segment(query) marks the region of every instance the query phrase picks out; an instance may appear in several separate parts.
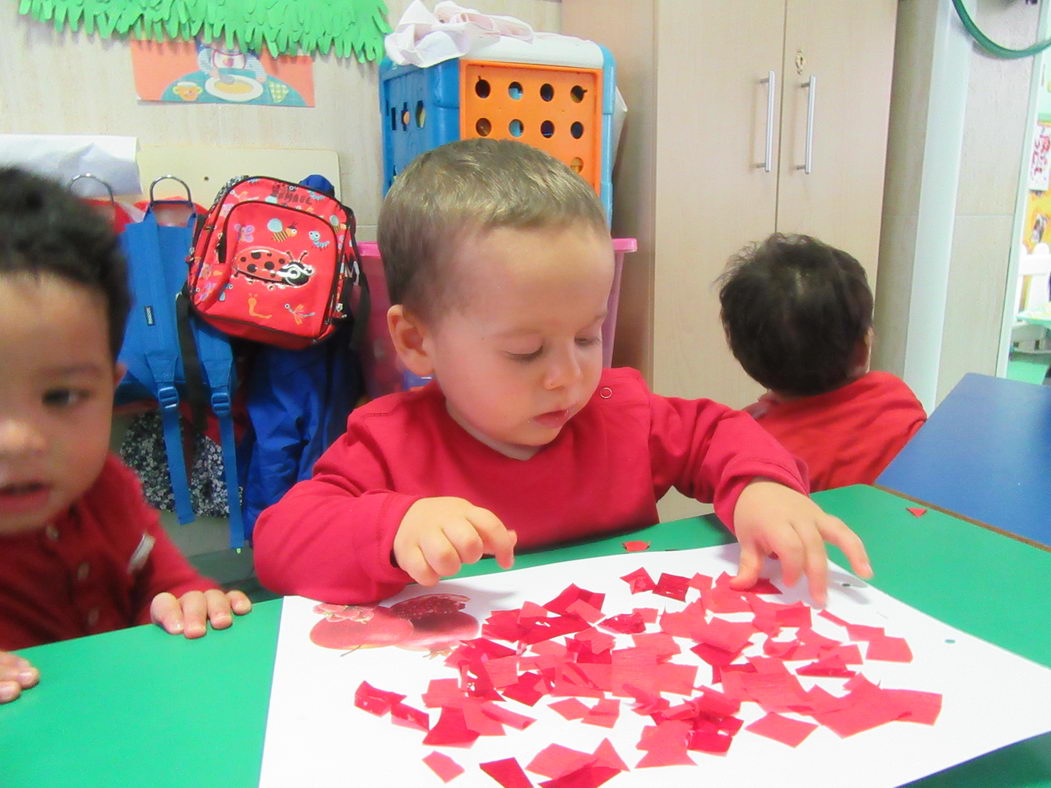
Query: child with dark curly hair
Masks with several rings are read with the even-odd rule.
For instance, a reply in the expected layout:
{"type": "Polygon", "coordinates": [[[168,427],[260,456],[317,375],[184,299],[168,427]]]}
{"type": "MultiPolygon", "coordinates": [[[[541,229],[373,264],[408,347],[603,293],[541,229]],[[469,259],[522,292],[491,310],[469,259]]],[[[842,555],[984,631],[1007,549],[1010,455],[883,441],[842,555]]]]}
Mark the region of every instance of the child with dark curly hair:
{"type": "Polygon", "coordinates": [[[926,419],[924,409],[906,383],[890,373],[869,370],[873,334],[873,297],[863,268],[853,256],[809,236],[776,234],[736,255],[720,279],[721,315],[730,348],[747,373],[769,392],[747,409],[773,436],[808,465],[812,491],[874,481],[926,419]]]}
{"type": "Polygon", "coordinates": [[[0,168],[0,477],[0,703],[10,701],[38,681],[38,672],[23,658],[8,652],[31,646],[151,622],[190,638],[204,636],[209,620],[214,628],[229,627],[234,613],[246,614],[252,605],[240,591],[225,592],[196,572],[167,537],[156,512],[146,507],[137,478],[109,450],[114,388],[124,373],[117,361],[130,302],[124,261],[115,236],[100,215],[60,185],[15,168],[0,168]]]}

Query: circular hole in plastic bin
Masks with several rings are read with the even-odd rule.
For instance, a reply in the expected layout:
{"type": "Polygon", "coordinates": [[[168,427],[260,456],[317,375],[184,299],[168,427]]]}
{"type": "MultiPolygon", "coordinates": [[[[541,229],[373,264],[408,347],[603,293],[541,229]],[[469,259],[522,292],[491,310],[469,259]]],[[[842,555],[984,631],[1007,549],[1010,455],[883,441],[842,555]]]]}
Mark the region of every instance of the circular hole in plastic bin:
{"type": "Polygon", "coordinates": [[[487,80],[479,78],[475,85],[475,92],[478,97],[482,98],[486,98],[490,95],[491,89],[490,83],[487,80]]]}
{"type": "Polygon", "coordinates": [[[554,87],[548,83],[543,83],[540,88],[540,96],[545,101],[551,101],[554,96],[554,87]]]}
{"type": "Polygon", "coordinates": [[[582,137],[584,132],[584,128],[583,124],[578,121],[573,123],[570,128],[570,132],[573,138],[578,139],[582,137]]]}
{"type": "Polygon", "coordinates": [[[586,93],[586,89],[579,85],[574,85],[570,91],[570,96],[573,102],[579,103],[583,101],[586,93]]]}
{"type": "Polygon", "coordinates": [[[491,123],[487,118],[479,118],[476,122],[475,129],[479,136],[484,137],[488,136],[490,133],[492,128],[491,123]]]}
{"type": "Polygon", "coordinates": [[[578,174],[582,172],[583,168],[583,160],[579,157],[574,157],[570,160],[569,165],[572,170],[578,174]]]}
{"type": "Polygon", "coordinates": [[[508,85],[508,93],[510,97],[515,100],[521,99],[523,92],[523,88],[520,82],[514,81],[508,85]]]}
{"type": "Polygon", "coordinates": [[[511,135],[515,137],[520,137],[524,131],[524,126],[521,120],[515,119],[510,121],[508,128],[511,135]]]}
{"type": "Polygon", "coordinates": [[[415,120],[417,128],[424,128],[426,117],[426,111],[422,101],[417,101],[415,112],[415,120]]]}
{"type": "Polygon", "coordinates": [[[552,121],[546,120],[541,123],[540,130],[541,134],[546,138],[549,138],[553,136],[555,132],[555,127],[552,121]]]}
{"type": "Polygon", "coordinates": [[[411,118],[407,103],[402,107],[401,118],[401,123],[403,130],[407,129],[409,125],[411,118]]]}

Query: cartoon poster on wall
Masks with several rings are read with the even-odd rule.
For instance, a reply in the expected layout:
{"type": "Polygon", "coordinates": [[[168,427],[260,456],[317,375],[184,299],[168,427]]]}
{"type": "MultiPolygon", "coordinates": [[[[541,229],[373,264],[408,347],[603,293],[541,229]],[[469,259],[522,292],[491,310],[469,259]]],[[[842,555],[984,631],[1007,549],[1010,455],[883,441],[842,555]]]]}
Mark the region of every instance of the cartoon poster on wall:
{"type": "Polygon", "coordinates": [[[1051,175],[1051,127],[1042,123],[1038,123],[1034,137],[1033,147],[1028,179],[1028,189],[1036,191],[1048,191],[1051,175]]]}
{"type": "Polygon", "coordinates": [[[184,41],[154,41],[132,40],[131,49],[137,97],[141,100],[195,104],[212,103],[225,103],[301,107],[314,105],[312,61],[309,56],[282,56],[275,59],[265,51],[259,54],[225,46],[224,42],[184,41]]]}

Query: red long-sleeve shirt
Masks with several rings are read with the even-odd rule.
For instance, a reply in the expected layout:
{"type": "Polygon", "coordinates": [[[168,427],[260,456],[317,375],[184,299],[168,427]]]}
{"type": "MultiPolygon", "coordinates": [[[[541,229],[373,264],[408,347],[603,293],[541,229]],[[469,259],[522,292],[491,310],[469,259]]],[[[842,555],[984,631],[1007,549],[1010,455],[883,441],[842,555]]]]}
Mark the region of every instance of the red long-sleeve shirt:
{"type": "Polygon", "coordinates": [[[807,484],[797,462],[748,415],[707,400],[683,400],[652,395],[636,370],[606,370],[592,399],[562,430],[556,439],[525,461],[505,457],[472,437],[448,416],[440,388],[433,383],[422,389],[381,398],[352,412],[347,431],[316,463],[313,477],[294,486],[283,499],[259,515],[253,539],[259,582],[273,590],[344,604],[373,602],[398,592],[412,580],[391,559],[393,538],[408,507],[421,497],[456,496],[494,512],[508,528],[517,532],[519,548],[529,548],[658,522],[656,503],[672,486],[701,501],[712,501],[722,521],[730,525],[738,494],[753,477],[767,477],[805,493],[807,484]]]}
{"type": "Polygon", "coordinates": [[[44,528],[12,536],[0,536],[0,650],[13,650],[55,641],[104,632],[149,622],[149,607],[154,595],[166,590],[178,596],[190,590],[205,590],[219,586],[196,572],[165,534],[156,511],[146,506],[137,477],[111,453],[94,485],[62,516],[44,528]]]}
{"type": "Polygon", "coordinates": [[[871,484],[912,436],[926,422],[926,412],[909,387],[894,375],[884,372],[870,372],[860,378],[840,388],[818,395],[783,401],[770,393],[747,408],[764,428],[780,441],[788,450],[805,461],[808,467],[812,489],[816,491],[855,484],[871,484]]]}

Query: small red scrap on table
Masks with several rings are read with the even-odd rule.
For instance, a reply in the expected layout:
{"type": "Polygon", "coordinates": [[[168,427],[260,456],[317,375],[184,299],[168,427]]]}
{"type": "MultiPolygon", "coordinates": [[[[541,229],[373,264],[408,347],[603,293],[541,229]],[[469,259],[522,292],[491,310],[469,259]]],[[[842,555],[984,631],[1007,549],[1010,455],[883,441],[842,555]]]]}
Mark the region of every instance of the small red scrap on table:
{"type": "MultiPolygon", "coordinates": [[[[882,627],[854,624],[823,610],[818,615],[842,630],[841,640],[811,630],[811,609],[802,603],[777,603],[778,588],[767,580],[746,592],[729,588],[730,575],[682,577],[663,573],[656,582],[642,567],[621,578],[633,594],[646,593],[684,603],[668,609],[638,607],[630,611],[603,610],[605,595],[571,585],[546,604],[527,602],[517,609],[491,611],[478,637],[459,641],[444,662],[459,678],[434,678],[419,700],[362,682],[355,693],[354,705],[378,717],[389,715],[393,724],[419,730],[424,746],[466,750],[481,736],[505,736],[536,723],[536,705],[544,704],[572,723],[611,728],[629,711],[647,718],[634,753],[618,752],[607,737],[592,753],[552,743],[520,763],[514,756],[478,764],[478,768],[504,788],[597,788],[626,770],[695,764],[730,751],[736,735],[759,735],[796,748],[821,726],[844,738],[894,721],[934,724],[942,707],[940,694],[878,686],[864,677],[865,660],[909,662],[913,656],[905,639],[886,634],[882,627]],[[740,711],[745,704],[756,704],[766,714],[746,726],[740,711]],[[836,684],[838,695],[814,683],[814,677],[836,684]],[[760,646],[757,656],[743,656],[748,646],[760,646]],[[546,778],[534,783],[527,772],[546,778]],[[733,621],[719,613],[738,613],[733,621]],[[809,690],[798,677],[808,677],[809,690]]],[[[447,753],[433,750],[423,760],[443,783],[456,779],[465,769],[447,753]]]]}
{"type": "Polygon", "coordinates": [[[622,544],[624,548],[627,552],[638,552],[648,550],[652,543],[639,540],[634,540],[632,541],[624,541],[622,544]]]}
{"type": "Polygon", "coordinates": [[[920,517],[927,513],[927,509],[922,507],[906,507],[906,510],[914,516],[920,517]]]}

